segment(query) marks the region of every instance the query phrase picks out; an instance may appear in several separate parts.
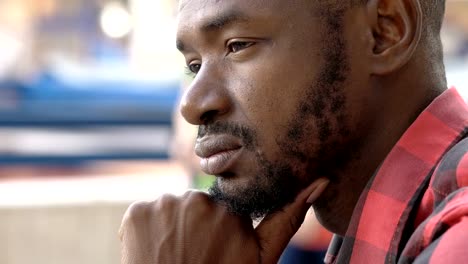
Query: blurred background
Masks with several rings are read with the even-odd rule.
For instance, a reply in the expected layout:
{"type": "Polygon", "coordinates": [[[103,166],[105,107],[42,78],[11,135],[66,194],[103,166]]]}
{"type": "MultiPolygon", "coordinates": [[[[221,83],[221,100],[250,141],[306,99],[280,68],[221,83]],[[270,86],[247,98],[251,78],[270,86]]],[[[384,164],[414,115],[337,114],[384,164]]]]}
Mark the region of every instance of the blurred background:
{"type": "MultiPolygon", "coordinates": [[[[0,264],[119,263],[119,246],[117,231],[124,212],[132,200],[153,199],[166,192],[180,194],[189,188],[204,188],[212,179],[200,175],[192,151],[196,128],[184,124],[175,109],[181,88],[191,80],[184,74],[182,58],[175,49],[175,30],[176,0],[0,0],[0,264]]],[[[447,0],[447,13],[443,33],[448,81],[468,97],[468,0],[447,0]]],[[[298,250],[323,250],[329,237],[311,220],[312,226],[307,227],[293,240],[298,250]]]]}

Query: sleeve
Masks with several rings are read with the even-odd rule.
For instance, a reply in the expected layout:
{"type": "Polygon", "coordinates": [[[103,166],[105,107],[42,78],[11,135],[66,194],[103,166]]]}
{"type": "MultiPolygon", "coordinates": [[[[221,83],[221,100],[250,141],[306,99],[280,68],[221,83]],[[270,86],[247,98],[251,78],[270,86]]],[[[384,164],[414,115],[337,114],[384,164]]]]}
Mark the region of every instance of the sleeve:
{"type": "Polygon", "coordinates": [[[449,263],[468,263],[468,187],[463,187],[448,196],[436,207],[431,216],[424,221],[415,231],[407,243],[398,263],[436,264],[449,263]]]}
{"type": "Polygon", "coordinates": [[[452,226],[448,227],[448,229],[421,252],[416,258],[414,262],[416,264],[427,264],[425,263],[434,264],[459,263],[468,263],[468,216],[466,216],[461,218],[459,222],[452,226]]]}

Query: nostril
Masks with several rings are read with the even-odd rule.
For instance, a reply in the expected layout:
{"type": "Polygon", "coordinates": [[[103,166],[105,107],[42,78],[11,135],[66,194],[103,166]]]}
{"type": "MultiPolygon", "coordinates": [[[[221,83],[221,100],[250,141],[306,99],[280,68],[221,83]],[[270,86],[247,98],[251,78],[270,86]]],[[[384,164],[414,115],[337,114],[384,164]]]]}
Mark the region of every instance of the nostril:
{"type": "Polygon", "coordinates": [[[220,112],[217,110],[211,110],[202,114],[200,118],[201,123],[204,124],[212,122],[218,114],[220,112]]]}

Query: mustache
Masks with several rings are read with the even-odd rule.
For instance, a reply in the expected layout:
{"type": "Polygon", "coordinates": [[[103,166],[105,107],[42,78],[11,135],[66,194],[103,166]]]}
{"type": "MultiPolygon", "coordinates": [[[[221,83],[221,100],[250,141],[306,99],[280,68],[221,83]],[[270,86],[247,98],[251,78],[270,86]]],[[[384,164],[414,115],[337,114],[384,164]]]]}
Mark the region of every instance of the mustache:
{"type": "Polygon", "coordinates": [[[201,138],[208,135],[225,134],[233,136],[241,139],[245,148],[250,149],[254,147],[256,143],[256,134],[255,130],[243,125],[237,123],[218,121],[212,123],[205,125],[200,125],[198,129],[198,133],[197,138],[201,138]]]}

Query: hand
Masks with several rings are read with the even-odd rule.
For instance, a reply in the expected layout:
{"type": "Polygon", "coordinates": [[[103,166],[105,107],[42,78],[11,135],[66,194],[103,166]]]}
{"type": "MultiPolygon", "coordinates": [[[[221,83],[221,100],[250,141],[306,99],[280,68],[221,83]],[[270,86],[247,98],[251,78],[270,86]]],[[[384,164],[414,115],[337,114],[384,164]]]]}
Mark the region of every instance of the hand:
{"type": "Polygon", "coordinates": [[[122,243],[122,264],[160,264],[229,263],[277,263],[284,249],[303,221],[309,207],[328,185],[328,181],[324,179],[319,179],[299,194],[293,202],[281,210],[265,217],[255,229],[250,219],[242,218],[229,213],[225,207],[212,201],[208,195],[200,192],[188,192],[181,197],[165,195],[153,202],[138,202],[130,206],[125,215],[119,232],[122,243]]]}

